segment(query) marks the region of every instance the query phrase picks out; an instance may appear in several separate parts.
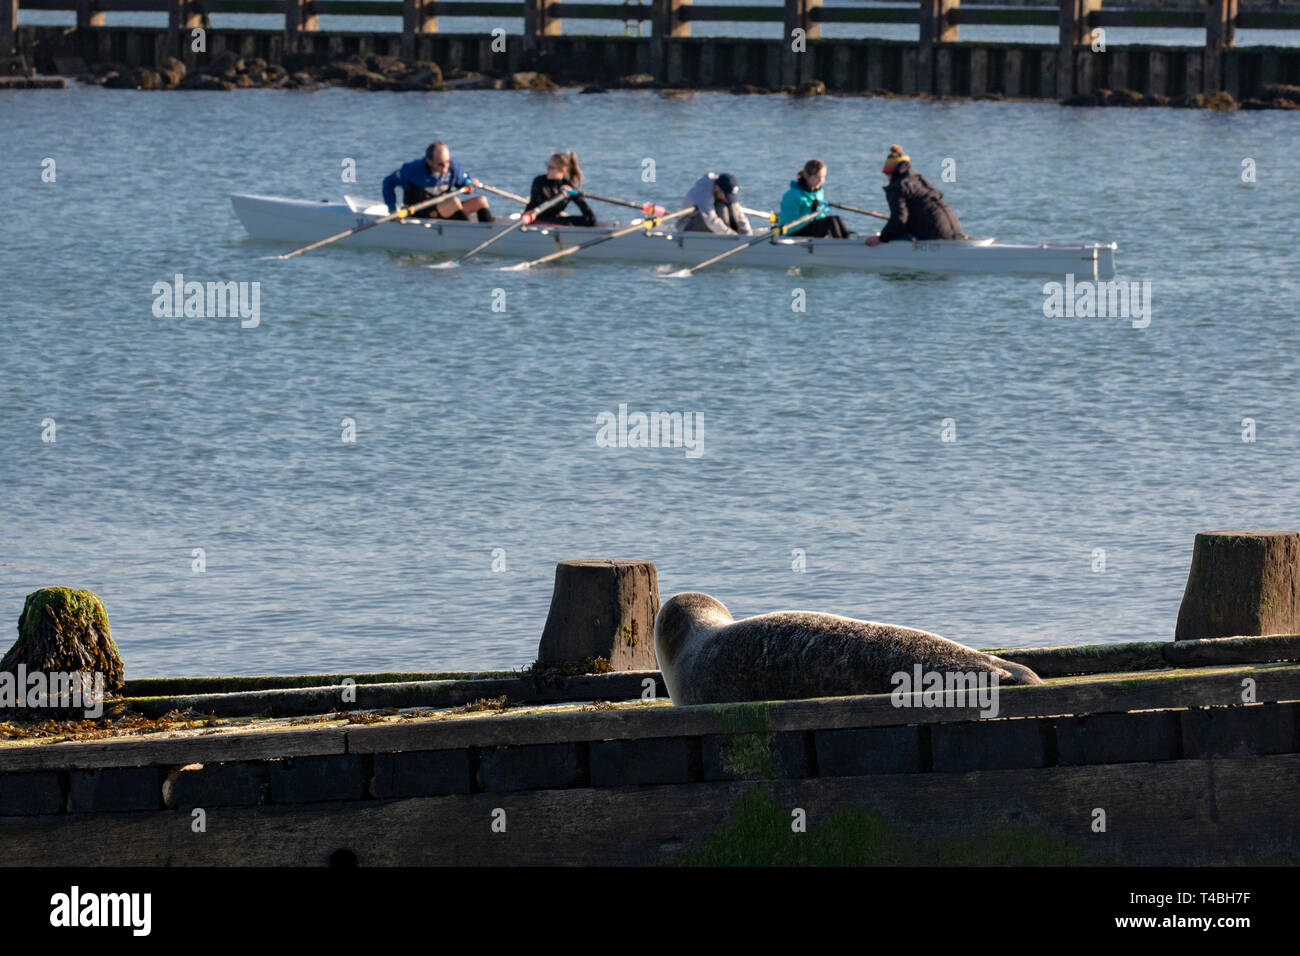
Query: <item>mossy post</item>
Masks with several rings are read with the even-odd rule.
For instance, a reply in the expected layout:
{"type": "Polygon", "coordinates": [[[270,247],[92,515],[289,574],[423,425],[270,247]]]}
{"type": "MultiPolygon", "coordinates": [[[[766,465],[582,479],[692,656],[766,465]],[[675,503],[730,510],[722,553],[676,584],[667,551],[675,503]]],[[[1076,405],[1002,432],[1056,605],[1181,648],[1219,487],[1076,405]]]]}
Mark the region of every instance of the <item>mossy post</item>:
{"type": "Polygon", "coordinates": [[[557,566],[551,605],[539,646],[538,664],[562,664],[598,657],[608,659],[612,670],[654,670],[658,667],[654,649],[653,624],[660,605],[655,564],[648,561],[601,559],[561,561],[557,566]]]}
{"type": "Polygon", "coordinates": [[[16,673],[20,664],[29,673],[74,672],[103,675],[105,693],[117,692],[124,684],[124,667],[112,637],[104,604],[96,594],[88,590],[55,587],[40,589],[28,595],[18,623],[19,638],[0,661],[0,672],[16,673]]]}
{"type": "Polygon", "coordinates": [[[1197,533],[1190,570],[1176,625],[1175,640],[1300,633],[1300,533],[1289,531],[1261,531],[1242,530],[1197,533]]]}

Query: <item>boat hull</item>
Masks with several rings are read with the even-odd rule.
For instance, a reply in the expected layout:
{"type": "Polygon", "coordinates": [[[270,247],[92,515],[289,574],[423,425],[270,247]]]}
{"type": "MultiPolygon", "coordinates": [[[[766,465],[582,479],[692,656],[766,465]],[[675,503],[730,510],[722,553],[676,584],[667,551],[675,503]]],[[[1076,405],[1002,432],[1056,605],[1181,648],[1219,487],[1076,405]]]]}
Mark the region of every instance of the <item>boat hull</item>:
{"type": "MultiPolygon", "coordinates": [[[[867,272],[894,271],[930,273],[999,273],[1108,278],[1114,275],[1114,242],[1049,245],[997,243],[990,239],[942,241],[897,241],[868,248],[861,240],[779,238],[754,245],[726,259],[726,267],[828,268],[867,272]]],[[[350,198],[347,203],[315,202],[235,193],[231,198],[234,210],[250,237],[303,245],[376,219],[387,211],[380,205],[350,198]]],[[[491,223],[419,219],[388,222],[339,241],[340,245],[380,248],[444,256],[461,255],[507,227],[511,221],[491,223]]],[[[690,266],[737,247],[744,239],[705,233],[678,233],[667,229],[636,232],[582,251],[582,259],[642,262],[674,268],[690,266]]],[[[591,228],[534,225],[516,229],[482,253],[520,263],[612,232],[614,225],[591,228]]]]}

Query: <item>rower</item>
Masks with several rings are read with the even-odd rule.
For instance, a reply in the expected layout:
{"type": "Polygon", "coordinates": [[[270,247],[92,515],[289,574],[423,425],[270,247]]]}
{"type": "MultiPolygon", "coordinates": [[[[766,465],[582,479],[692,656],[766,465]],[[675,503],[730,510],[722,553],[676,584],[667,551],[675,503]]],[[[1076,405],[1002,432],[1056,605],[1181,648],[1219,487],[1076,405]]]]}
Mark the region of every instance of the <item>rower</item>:
{"type": "MultiPolygon", "coordinates": [[[[545,174],[537,176],[533,181],[525,213],[570,190],[581,189],[582,175],[575,152],[566,153],[554,152],[547,161],[545,174]]],[[[549,224],[594,227],[597,223],[596,218],[582,196],[578,195],[548,208],[536,221],[549,224]],[[581,215],[560,215],[571,200],[581,210],[581,215]]]]}
{"type": "MultiPolygon", "coordinates": [[[[409,207],[442,194],[452,192],[463,186],[476,184],[450,156],[449,149],[445,143],[437,141],[428,146],[424,157],[404,164],[383,180],[383,198],[390,212],[397,211],[396,191],[399,186],[403,188],[403,205],[409,207]]],[[[476,213],[479,222],[494,222],[485,195],[450,196],[444,201],[422,211],[416,215],[431,218],[469,220],[469,213],[476,213]]]]}
{"type": "Polygon", "coordinates": [[[866,238],[866,244],[872,246],[898,239],[925,240],[946,240],[966,238],[960,223],[954,213],[942,199],[942,194],[910,166],[910,159],[898,145],[892,145],[881,171],[891,179],[884,188],[891,215],[879,235],[866,238]]]}
{"type": "Polygon", "coordinates": [[[816,211],[823,210],[819,216],[790,234],[803,238],[847,238],[851,235],[839,216],[826,214],[827,206],[823,189],[828,170],[826,164],[818,159],[811,159],[804,165],[783,196],[780,205],[779,222],[784,225],[816,211]]]}
{"type": "Polygon", "coordinates": [[[710,172],[698,180],[688,193],[683,205],[695,207],[695,211],[684,218],[678,227],[679,232],[704,232],[734,235],[753,235],[753,230],[739,202],[739,187],[735,176],[729,173],[718,174],[710,172]]]}

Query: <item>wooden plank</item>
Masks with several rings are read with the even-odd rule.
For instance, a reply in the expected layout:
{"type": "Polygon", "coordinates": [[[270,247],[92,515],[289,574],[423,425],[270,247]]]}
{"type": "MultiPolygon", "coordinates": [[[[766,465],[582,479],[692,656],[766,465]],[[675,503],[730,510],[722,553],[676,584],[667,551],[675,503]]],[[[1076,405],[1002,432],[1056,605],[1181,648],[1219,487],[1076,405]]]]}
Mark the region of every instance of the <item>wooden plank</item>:
{"type": "MultiPolygon", "coordinates": [[[[183,865],[323,866],[340,850],[352,851],[360,865],[593,865],[648,864],[670,861],[684,849],[710,841],[722,854],[732,847],[728,837],[746,793],[765,799],[750,806],[784,824],[763,830],[786,834],[793,807],[805,811],[811,837],[830,821],[839,820],[838,835],[855,834],[850,810],[871,812],[876,822],[865,829],[907,855],[900,861],[865,855],[851,862],[920,865],[950,862],[959,847],[965,862],[1005,862],[1184,865],[1300,862],[1300,829],[1295,824],[1294,795],[1300,787],[1300,755],[992,771],[962,774],[920,774],[526,792],[211,810],[205,833],[194,834],[183,811],[5,818],[0,823],[6,862],[32,860],[66,866],[183,865]],[[1016,858],[1020,844],[1037,846],[1043,857],[1016,858]],[[1097,807],[1105,811],[1105,832],[1092,832],[1097,807]],[[492,831],[504,810],[505,832],[492,831]]],[[[778,854],[789,851],[785,843],[757,848],[778,854]]]]}
{"type": "Polygon", "coordinates": [[[192,711],[224,717],[239,716],[289,716],[326,713],[340,709],[376,709],[388,707],[447,707],[505,695],[513,703],[635,699],[642,696],[646,679],[654,682],[655,695],[667,695],[659,671],[624,671],[615,673],[569,677],[539,684],[533,678],[513,676],[489,679],[420,681],[310,687],[126,699],[127,709],[156,719],[172,711],[192,711]],[[344,700],[349,690],[354,700],[344,700]]]}
{"type": "MultiPolygon", "coordinates": [[[[1204,51],[1192,48],[1188,50],[1185,59],[1185,79],[1182,94],[1189,97],[1195,96],[1204,91],[1204,51]]],[[[1185,644],[1194,642],[1180,642],[1185,644]]]]}
{"type": "Polygon", "coordinates": [[[194,762],[274,759],[278,757],[341,754],[346,752],[346,731],[342,727],[304,730],[255,731],[207,733],[192,731],[146,738],[117,738],[98,741],[0,747],[0,772],[11,773],[41,770],[90,769],[110,767],[150,766],[182,766],[194,762]]]}
{"type": "Polygon", "coordinates": [[[878,44],[872,44],[867,47],[866,54],[866,90],[873,91],[884,89],[883,69],[884,65],[884,48],[878,44]]]}
{"type": "Polygon", "coordinates": [[[1005,55],[1003,73],[1003,89],[999,92],[1008,97],[1022,97],[1022,86],[1023,52],[1018,48],[1007,48],[1005,55]]]}
{"type": "Polygon", "coordinates": [[[708,4],[691,4],[680,11],[681,20],[687,23],[695,21],[728,22],[783,22],[785,17],[784,6],[773,4],[757,6],[718,5],[708,4]]]}
{"type": "Polygon", "coordinates": [[[989,49],[984,47],[977,47],[970,50],[970,82],[969,95],[975,98],[987,93],[989,65],[989,49]]]}
{"type": "Polygon", "coordinates": [[[1162,646],[1162,656],[1167,663],[1181,667],[1300,660],[1300,635],[1278,635],[1273,636],[1224,638],[1195,641],[1170,642],[1162,646]]]}
{"type": "MultiPolygon", "coordinates": [[[[179,765],[195,761],[251,759],[249,753],[278,757],[276,740],[289,752],[337,753],[339,735],[346,735],[346,752],[361,753],[400,750],[429,750],[653,737],[693,736],[727,732],[727,721],[741,708],[761,706],[770,732],[939,723],[980,719],[979,707],[924,707],[918,698],[907,698],[908,707],[896,706],[890,694],[741,705],[674,707],[663,702],[612,710],[430,720],[290,732],[222,731],[163,739],[106,741],[86,744],[18,745],[0,746],[0,772],[74,766],[179,765]],[[311,734],[320,734],[324,742],[312,743],[311,734]]],[[[1224,706],[1242,703],[1242,680],[1252,678],[1257,702],[1300,701],[1300,666],[1268,665],[1217,668],[1203,672],[1159,672],[998,689],[999,718],[1108,713],[1176,707],[1224,706]]]]}

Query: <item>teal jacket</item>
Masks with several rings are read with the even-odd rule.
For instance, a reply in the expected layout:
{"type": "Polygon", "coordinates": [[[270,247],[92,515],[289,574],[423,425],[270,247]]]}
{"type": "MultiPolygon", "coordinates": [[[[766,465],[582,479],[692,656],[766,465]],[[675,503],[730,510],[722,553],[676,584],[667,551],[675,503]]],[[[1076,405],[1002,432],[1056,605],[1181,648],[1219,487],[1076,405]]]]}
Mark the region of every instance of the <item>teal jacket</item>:
{"type": "Polygon", "coordinates": [[[790,187],[783,195],[780,206],[780,224],[784,225],[812,212],[814,207],[814,202],[820,202],[818,220],[826,215],[826,202],[822,188],[812,191],[804,189],[799,179],[790,182],[790,187]]]}

